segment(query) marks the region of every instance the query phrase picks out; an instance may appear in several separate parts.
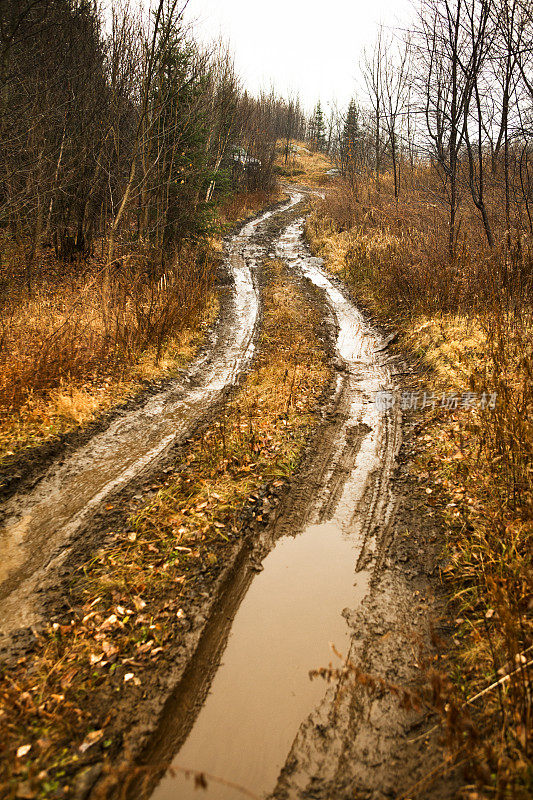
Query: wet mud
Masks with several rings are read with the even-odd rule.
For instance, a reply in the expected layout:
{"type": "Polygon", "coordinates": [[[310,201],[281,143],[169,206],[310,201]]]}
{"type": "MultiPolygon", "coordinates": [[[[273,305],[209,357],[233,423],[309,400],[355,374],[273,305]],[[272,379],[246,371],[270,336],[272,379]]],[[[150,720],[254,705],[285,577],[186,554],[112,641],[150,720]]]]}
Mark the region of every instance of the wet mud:
{"type": "Polygon", "coordinates": [[[75,782],[75,798],[122,796],[136,800],[198,797],[193,773],[202,773],[206,800],[231,800],[247,796],[332,800],[454,796],[448,777],[429,786],[427,774],[440,775],[441,753],[436,738],[426,734],[434,722],[424,710],[405,710],[390,692],[368,693],[348,676],[331,684],[309,679],[309,672],[328,665],[341,666],[330,645],[366,671],[394,683],[417,688],[422,660],[433,658],[434,621],[443,612],[437,590],[440,543],[436,521],[427,511],[425,496],[408,471],[415,421],[401,419],[399,404],[385,410],[376,400],[381,392],[399,393],[397,373],[407,368],[390,355],[386,337],[363,316],[340,283],[326,274],[321,261],[312,257],[303,240],[302,194],[294,192],[283,208],[248,225],[229,243],[227,261],[232,280],[212,345],[179,386],[173,386],[103,433],[111,438],[92,442],[62,463],[56,464],[29,495],[11,498],[4,519],[4,541],[14,555],[0,594],[0,611],[9,628],[39,616],[39,603],[34,589],[48,571],[55,575],[69,554],[72,541],[83,551],[81,536],[97,506],[159,464],[159,459],[211,411],[252,361],[260,316],[260,263],[264,256],[280,257],[321,309],[335,375],[304,460],[289,486],[259,499],[267,525],[254,525],[232,552],[224,555],[226,567],[206,598],[192,598],[187,614],[193,622],[186,641],[128,709],[120,708],[117,724],[125,728],[123,747],[137,760],[106,785],[100,762],[88,767],[75,782]],[[94,490],[95,456],[105,465],[114,459],[105,449],[116,435],[127,461],[94,490]],[[76,465],[84,467],[94,488],[88,500],[76,465]],[[47,527],[39,521],[49,496],[47,527]]]}
{"type": "Polygon", "coordinates": [[[312,258],[303,241],[303,218],[293,220],[280,235],[273,253],[319,292],[331,315],[335,338],[336,385],[313,450],[269,530],[260,572],[244,568],[217,608],[216,647],[208,633],[163,715],[157,732],[141,759],[152,775],[140,796],[164,800],[197,796],[189,772],[206,774],[205,797],[226,800],[243,796],[242,789],[257,797],[288,798],[400,797],[398,779],[401,771],[403,788],[415,783],[439,763],[441,749],[421,735],[409,746],[408,736],[429,726],[427,711],[404,711],[395,697],[385,691],[377,698],[356,686],[350,677],[329,685],[309,678],[310,671],[330,664],[341,667],[330,646],[377,677],[409,686],[419,681],[421,661],[431,650],[432,620],[439,611],[432,593],[438,549],[431,521],[410,534],[398,535],[406,514],[410,525],[414,511],[405,507],[401,483],[394,477],[401,445],[399,403],[385,410],[377,400],[381,392],[397,393],[394,363],[386,349],[386,338],[367,323],[341,286],[324,272],[320,260],[312,258]]]}
{"type": "Polygon", "coordinates": [[[264,255],[260,232],[273,215],[283,213],[301,200],[301,194],[293,193],[288,201],[276,211],[269,211],[248,223],[230,240],[227,247],[226,262],[230,282],[223,303],[224,312],[214,331],[211,345],[192,365],[183,378],[172,383],[166,390],[151,397],[141,406],[121,416],[75,451],[53,462],[43,477],[30,489],[14,495],[3,506],[0,521],[0,634],[5,636],[15,630],[36,624],[40,617],[40,591],[47,582],[47,575],[60,571],[68,556],[70,546],[79,538],[95,512],[126,485],[157,464],[168,450],[187,437],[195,426],[234,384],[249,365],[253,356],[259,321],[259,292],[256,280],[257,261],[264,255]]]}

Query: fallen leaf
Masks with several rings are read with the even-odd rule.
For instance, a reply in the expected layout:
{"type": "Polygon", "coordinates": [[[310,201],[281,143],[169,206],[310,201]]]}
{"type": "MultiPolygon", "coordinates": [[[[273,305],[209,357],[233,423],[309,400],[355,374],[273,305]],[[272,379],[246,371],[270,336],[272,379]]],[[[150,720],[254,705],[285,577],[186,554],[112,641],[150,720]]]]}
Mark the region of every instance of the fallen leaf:
{"type": "Polygon", "coordinates": [[[31,749],[32,745],[30,744],[25,744],[27,745],[23,745],[18,748],[16,754],[18,758],[24,757],[31,749]]]}
{"type": "Polygon", "coordinates": [[[136,647],[139,653],[145,653],[149,651],[153,646],[154,644],[154,640],[150,640],[142,644],[141,642],[137,643],[136,647]]]}
{"type": "Polygon", "coordinates": [[[86,752],[87,750],[102,739],[104,734],[103,730],[98,730],[94,731],[91,731],[86,737],[82,744],[80,745],[79,750],[82,753],[86,752]]]}
{"type": "Polygon", "coordinates": [[[103,650],[106,656],[109,657],[118,653],[119,652],[118,647],[108,642],[103,642],[102,645],[103,650]]]}

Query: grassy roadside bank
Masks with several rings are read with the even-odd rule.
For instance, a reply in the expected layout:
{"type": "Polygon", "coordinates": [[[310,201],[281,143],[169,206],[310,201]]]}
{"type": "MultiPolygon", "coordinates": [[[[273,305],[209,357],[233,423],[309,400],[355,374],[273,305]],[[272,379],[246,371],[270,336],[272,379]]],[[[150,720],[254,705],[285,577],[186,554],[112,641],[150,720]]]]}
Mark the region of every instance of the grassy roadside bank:
{"type": "Polygon", "coordinates": [[[357,302],[382,323],[399,331],[399,348],[415,354],[420,368],[419,384],[405,394],[406,409],[417,406],[418,456],[413,467],[422,480],[429,480],[428,504],[441,509],[446,543],[444,585],[450,599],[448,612],[455,625],[451,656],[454,666],[448,676],[434,676],[438,704],[446,721],[445,734],[454,759],[465,767],[464,798],[529,797],[533,783],[531,698],[531,670],[533,630],[532,573],[531,555],[533,468],[532,313],[526,302],[490,298],[490,275],[471,263],[458,277],[421,257],[424,237],[416,232],[408,207],[390,203],[383,187],[381,197],[367,196],[362,213],[350,208],[346,191],[341,185],[325,202],[318,204],[307,224],[307,236],[315,253],[325,258],[328,267],[349,285],[357,302]],[[452,292],[461,295],[454,302],[452,292]]]}
{"type": "Polygon", "coordinates": [[[123,527],[110,532],[105,546],[77,571],[69,589],[70,610],[39,633],[33,652],[2,668],[0,718],[3,758],[0,794],[7,798],[54,798],[78,796],[84,779],[79,777],[87,767],[100,772],[104,765],[116,763],[122,753],[124,733],[152,695],[161,695],[161,680],[200,624],[197,611],[208,610],[217,580],[230,561],[251,520],[264,525],[285,482],[297,466],[317,410],[317,402],[330,377],[326,356],[317,336],[320,314],[277,261],[265,266],[268,280],[264,289],[264,321],[256,365],[232,400],[184,449],[184,459],[155,486],[152,500],[130,511],[123,527]],[[270,487],[269,496],[263,500],[265,484],[270,487]]]}
{"type": "Polygon", "coordinates": [[[173,377],[194,357],[218,311],[214,281],[223,235],[240,222],[280,199],[280,191],[269,193],[261,191],[235,193],[218,208],[219,236],[214,236],[202,247],[184,248],[164,274],[149,249],[125,256],[114,265],[111,277],[105,267],[104,245],[84,263],[68,264],[58,261],[52,253],[44,251],[39,272],[44,277],[28,298],[20,289],[17,273],[24,268],[15,251],[0,269],[0,282],[5,290],[2,323],[0,330],[0,472],[6,473],[31,451],[74,431],[80,431],[114,408],[132,399],[151,382],[173,377]]]}

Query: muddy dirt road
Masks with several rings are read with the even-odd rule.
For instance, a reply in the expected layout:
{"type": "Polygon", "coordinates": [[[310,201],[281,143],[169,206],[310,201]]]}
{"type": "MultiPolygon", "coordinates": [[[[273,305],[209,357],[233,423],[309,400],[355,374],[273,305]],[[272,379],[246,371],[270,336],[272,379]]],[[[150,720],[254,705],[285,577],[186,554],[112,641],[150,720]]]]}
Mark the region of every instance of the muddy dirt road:
{"type": "MultiPolygon", "coordinates": [[[[124,747],[135,754],[143,781],[125,779],[135,800],[184,800],[198,796],[188,772],[206,775],[208,800],[230,800],[244,796],[333,800],[398,798],[398,785],[410,786],[432,769],[438,757],[421,734],[429,724],[423,712],[403,709],[390,692],[370,693],[359,690],[350,673],[327,683],[309,678],[310,671],[329,666],[342,667],[347,659],[387,682],[411,685],[419,676],[419,651],[430,648],[434,559],[426,540],[432,528],[421,521],[414,495],[407,503],[405,486],[397,478],[402,422],[399,402],[383,403],[383,397],[398,398],[397,361],[387,352],[387,339],[364,318],[341,284],[327,275],[321,260],[312,257],[304,241],[306,192],[292,190],[286,203],[248,223],[228,242],[226,263],[230,282],[221,296],[222,313],[205,350],[182,378],[137,409],[121,416],[86,445],[54,465],[32,489],[12,497],[4,507],[1,536],[3,558],[0,593],[0,628],[4,634],[39,620],[42,610],[41,594],[91,529],[91,516],[126,485],[160,470],[165,454],[211,412],[252,361],[261,320],[262,261],[267,257],[280,259],[324,317],[335,378],[303,464],[266,529],[255,532],[231,558],[201,628],[191,633],[188,660],[179,669],[164,696],[145,698],[137,716],[132,712],[124,747]],[[345,658],[335,657],[331,645],[345,658]]],[[[75,798],[84,800],[98,783],[102,765],[95,765],[95,778],[75,798]]]]}
{"type": "MultiPolygon", "coordinates": [[[[389,696],[367,701],[357,695],[349,678],[327,687],[321,680],[309,681],[309,671],[336,661],[330,644],[359,664],[364,647],[364,665],[378,675],[410,681],[416,673],[414,650],[429,634],[417,624],[426,620],[425,610],[415,609],[420,592],[393,569],[399,563],[390,549],[396,502],[391,481],[401,440],[399,403],[383,409],[379,394],[398,392],[383,337],[366,322],[342,288],[326,275],[319,259],[312,258],[303,240],[304,217],[296,217],[284,228],[271,254],[284,260],[291,270],[318,289],[335,322],[336,383],[310,463],[276,519],[260,574],[254,574],[244,562],[219,606],[216,629],[207,634],[193,664],[169,704],[142,762],[159,774],[145,794],[156,800],[197,797],[192,781],[180,771],[191,770],[212,775],[203,796],[225,800],[243,796],[240,787],[259,797],[298,798],[352,798],[356,786],[363,797],[395,797],[394,773],[398,771],[398,751],[408,731],[421,726],[423,715],[401,711],[389,696]],[[407,655],[396,653],[400,642],[407,655]],[[170,770],[157,769],[164,763],[170,770]]],[[[416,775],[422,759],[406,751],[405,774],[416,775]]]]}
{"type": "Polygon", "coordinates": [[[249,364],[253,354],[259,316],[259,297],[255,274],[257,262],[264,254],[260,241],[262,228],[273,215],[283,213],[301,200],[300,193],[293,193],[280,209],[269,211],[247,224],[228,242],[227,261],[231,283],[229,291],[222,298],[223,311],[205,352],[191,366],[182,380],[176,381],[165,391],[153,397],[139,409],[122,415],[84,447],[52,464],[46,474],[31,490],[14,496],[3,507],[0,522],[0,633],[6,634],[18,628],[34,624],[40,618],[39,593],[68,556],[69,546],[80,535],[92,514],[102,503],[145,470],[150,470],[169,448],[185,438],[192,428],[236,381],[249,364]]]}

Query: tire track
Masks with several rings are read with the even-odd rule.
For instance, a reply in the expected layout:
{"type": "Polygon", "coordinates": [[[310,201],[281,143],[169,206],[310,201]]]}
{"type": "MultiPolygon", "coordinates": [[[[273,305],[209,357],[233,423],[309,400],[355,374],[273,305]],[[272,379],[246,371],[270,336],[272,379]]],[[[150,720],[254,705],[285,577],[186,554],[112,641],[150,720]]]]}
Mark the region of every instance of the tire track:
{"type": "MultiPolygon", "coordinates": [[[[396,408],[382,411],[375,401],[375,392],[396,390],[381,336],[369,326],[341,289],[322,270],[320,260],[312,258],[303,241],[303,218],[290,223],[279,238],[274,253],[301,277],[318,289],[334,321],[337,372],[334,389],[315,442],[315,446],[283,504],[275,522],[256,544],[257,557],[263,556],[262,570],[246,582],[245,593],[238,596],[238,607],[227,611],[232,623],[227,642],[220,644],[216,661],[221,660],[202,708],[184,737],[181,711],[163,718],[148,760],[149,764],[169,764],[168,742],[174,737],[177,749],[167,773],[157,775],[158,785],[150,787],[153,800],[194,799],[194,785],[183,777],[181,770],[204,771],[226,781],[207,786],[205,800],[234,800],[242,795],[228,784],[242,785],[258,796],[272,790],[289,752],[289,768],[293,742],[298,742],[298,731],[311,711],[322,707],[325,691],[321,684],[309,681],[308,672],[328,659],[330,639],[342,650],[350,649],[350,636],[343,609],[361,604],[369,592],[377,566],[370,563],[379,549],[384,528],[393,511],[389,483],[399,445],[399,413],[396,408]]],[[[307,781],[311,767],[306,763],[302,780],[307,781]]],[[[178,688],[176,709],[180,709],[178,688]]]]}
{"type": "MultiPolygon", "coordinates": [[[[372,391],[395,391],[394,376],[390,373],[384,343],[380,343],[334,280],[323,273],[320,260],[312,259],[302,241],[303,219],[290,226],[280,240],[279,254],[316,286],[322,287],[339,326],[338,347],[348,374],[343,395],[350,408],[344,428],[338,435],[337,454],[323,489],[312,505],[310,518],[333,520],[356,545],[354,576],[363,590],[341,611],[346,623],[346,640],[333,640],[345,660],[338,662],[342,677],[327,684],[320,701],[299,726],[270,800],[351,800],[355,797],[368,800],[413,796],[442,800],[454,795],[454,774],[448,775],[436,733],[432,736],[412,735],[432,726],[426,710],[402,706],[393,691],[373,690],[351,669],[342,674],[344,664],[354,665],[365,675],[418,691],[421,678],[421,664],[434,657],[433,632],[440,612],[434,582],[423,558],[424,535],[431,529],[431,520],[418,519],[409,501],[392,482],[400,446],[400,421],[399,402],[381,413],[371,401],[372,391]],[[364,426],[363,436],[352,436],[364,426]],[[409,789],[419,782],[419,792],[409,789]],[[434,787],[430,775],[438,776],[434,787]]],[[[326,667],[330,659],[316,662],[310,669],[326,667]]],[[[430,562],[436,555],[430,549],[425,558],[430,562]]]]}
{"type": "Polygon", "coordinates": [[[39,594],[49,578],[58,570],[68,557],[70,545],[80,538],[100,506],[144,472],[153,469],[169,449],[185,439],[196,425],[234,384],[253,358],[260,315],[260,298],[255,276],[258,260],[263,257],[266,245],[261,244],[262,231],[271,218],[287,211],[303,199],[301,194],[293,191],[289,200],[276,210],[267,212],[246,224],[228,241],[225,261],[232,284],[223,303],[223,313],[214,331],[207,351],[196,360],[182,378],[173,382],[168,389],[150,398],[142,407],[122,415],[78,450],[54,462],[35,486],[10,498],[3,507],[0,528],[0,635],[6,635],[19,628],[35,624],[41,615],[39,594]]]}
{"type": "Polygon", "coordinates": [[[385,528],[393,514],[394,504],[389,485],[401,439],[398,405],[382,411],[376,402],[376,395],[382,392],[395,393],[396,386],[380,335],[370,327],[336,281],[323,271],[321,260],[311,256],[303,240],[304,217],[287,226],[279,241],[277,254],[288,262],[289,266],[321,290],[338,326],[337,356],[342,366],[338,379],[343,422],[338,431],[334,455],[330,459],[322,488],[307,519],[323,522],[335,518],[340,526],[360,541],[360,554],[357,561],[359,568],[367,567],[374,530],[385,528]]]}

